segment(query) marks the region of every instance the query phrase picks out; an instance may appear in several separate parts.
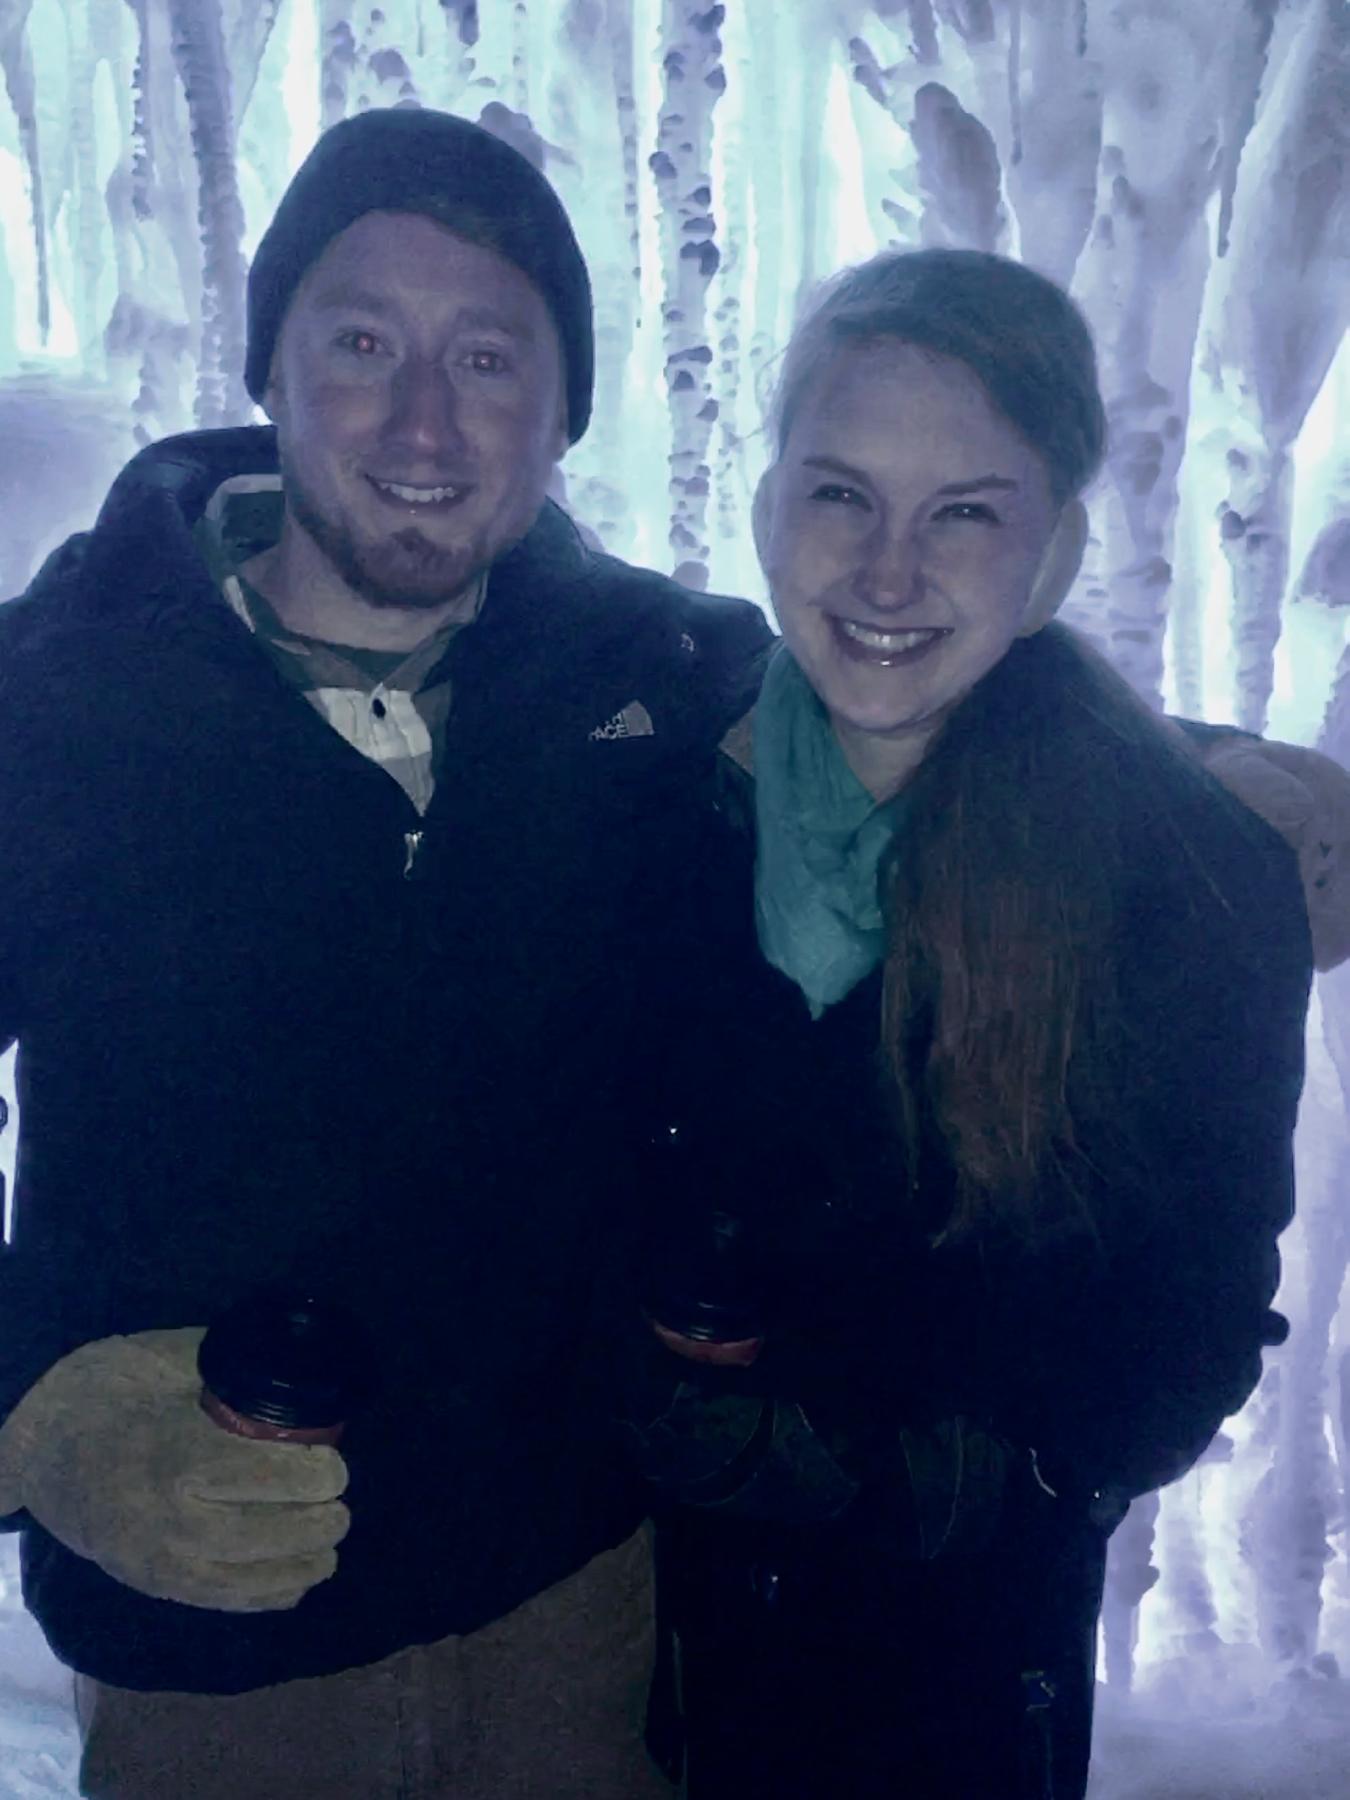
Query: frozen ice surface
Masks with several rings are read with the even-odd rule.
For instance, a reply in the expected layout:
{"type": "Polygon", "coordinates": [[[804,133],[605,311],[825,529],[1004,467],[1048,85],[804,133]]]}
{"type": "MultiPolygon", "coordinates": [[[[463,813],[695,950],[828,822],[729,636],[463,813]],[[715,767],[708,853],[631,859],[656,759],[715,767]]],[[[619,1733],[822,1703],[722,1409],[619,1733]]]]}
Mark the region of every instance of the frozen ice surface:
{"type": "Polygon", "coordinates": [[[55,1661],[31,1616],[23,1609],[18,1590],[17,1538],[11,1534],[0,1537],[0,1800],[34,1800],[77,1795],[78,1744],[73,1716],[70,1674],[55,1661]]]}

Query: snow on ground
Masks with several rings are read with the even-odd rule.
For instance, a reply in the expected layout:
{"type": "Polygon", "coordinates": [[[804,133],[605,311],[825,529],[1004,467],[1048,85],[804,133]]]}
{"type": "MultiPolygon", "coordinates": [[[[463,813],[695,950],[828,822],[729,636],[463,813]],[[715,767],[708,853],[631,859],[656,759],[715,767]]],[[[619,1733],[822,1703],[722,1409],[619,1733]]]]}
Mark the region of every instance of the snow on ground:
{"type": "Polygon", "coordinates": [[[70,1677],[52,1657],[34,1621],[22,1607],[18,1589],[17,1538],[11,1535],[0,1537],[0,1800],[45,1800],[76,1795],[78,1748],[72,1711],[70,1677]]]}

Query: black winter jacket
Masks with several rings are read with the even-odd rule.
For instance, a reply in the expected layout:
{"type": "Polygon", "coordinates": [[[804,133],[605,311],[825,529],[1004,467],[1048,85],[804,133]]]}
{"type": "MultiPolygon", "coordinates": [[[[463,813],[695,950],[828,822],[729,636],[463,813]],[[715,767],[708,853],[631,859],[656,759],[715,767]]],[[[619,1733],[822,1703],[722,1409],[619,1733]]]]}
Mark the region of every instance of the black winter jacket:
{"type": "Polygon", "coordinates": [[[1262,1345],[1278,1341],[1276,1238],[1292,1215],[1292,1137],[1301,1083],[1310,954],[1301,886],[1289,847],[1217,785],[1202,777],[1165,818],[1141,768],[1115,766],[1118,750],[1102,737],[1102,770],[1127,798],[1132,889],[1124,909],[1119,1016],[1101,1043],[1094,1085],[1113,1099],[1114,1131],[1086,1127],[1081,1142],[1102,1240],[1072,1233],[1042,1248],[931,1246],[949,1206],[953,1171],[939,1132],[930,1128],[917,1173],[901,1153],[878,1051],[882,979],[876,973],[813,1023],[795,986],[756,957],[752,904],[753,800],[741,771],[727,768],[700,868],[702,983],[688,995],[682,1054],[671,1061],[667,1126],[651,1135],[666,1210],[716,1202],[742,1219],[742,1265],[765,1302],[766,1348],[748,1370],[701,1371],[649,1344],[643,1382],[630,1401],[631,1441],[673,1508],[663,1538],[668,1595],[683,1642],[692,1797],[869,1798],[925,1777],[924,1795],[1079,1796],[1086,1776],[1095,1620],[1112,1505],[1181,1474],[1257,1383],[1262,1345]],[[899,1435],[961,1415],[1008,1449],[1003,1504],[963,1527],[952,1502],[981,1511],[976,1470],[908,1462],[899,1435]],[[934,1554],[920,1526],[937,1510],[953,1537],[934,1554]],[[1021,1678],[1039,1668],[1058,1692],[1053,1710],[1021,1678]],[[1035,1736],[1053,1719],[1055,1774],[1035,1736]],[[1115,1146],[1134,1146],[1128,1173],[1115,1146]],[[822,1444],[847,1479],[833,1479],[822,1444]]]}
{"type": "Polygon", "coordinates": [[[683,809],[711,768],[718,736],[748,702],[766,626],[753,606],[698,596],[590,551],[552,505],[493,573],[482,617],[451,644],[454,708],[433,804],[421,820],[397,784],[339,737],[282,678],[213,588],[188,533],[221,479],[276,467],[271,430],[249,428],[171,439],[140,454],[117,481],[95,528],[54,554],[28,594],[0,610],[0,1046],[18,1039],[21,1135],[14,1236],[0,1258],[0,1406],[7,1409],[64,1352],[103,1335],[204,1322],[264,1280],[290,1277],[353,1308],[378,1342],[382,1387],[344,1440],[352,1521],[336,1574],[288,1613],[231,1616],[140,1597],[23,1520],[25,1596],[63,1660],[115,1685],[227,1692],[371,1662],[407,1644],[478,1628],[569,1573],[635,1528],[643,1504],[611,1445],[602,1339],[633,1190],[625,1178],[622,1126],[644,947],[659,922],[683,809]],[[595,735],[635,699],[651,714],[652,736],[595,735]],[[408,833],[424,833],[409,873],[408,833]]]}

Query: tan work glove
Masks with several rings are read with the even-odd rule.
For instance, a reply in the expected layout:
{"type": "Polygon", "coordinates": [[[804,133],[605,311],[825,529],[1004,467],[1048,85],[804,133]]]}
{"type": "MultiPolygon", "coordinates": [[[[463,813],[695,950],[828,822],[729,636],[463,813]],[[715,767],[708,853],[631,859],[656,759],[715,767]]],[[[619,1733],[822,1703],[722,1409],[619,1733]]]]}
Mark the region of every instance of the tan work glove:
{"type": "Polygon", "coordinates": [[[29,1390],[0,1431],[0,1509],[24,1509],[54,1537],[122,1583],[153,1597],[232,1613],[288,1609],[336,1569],[336,1546],[348,1531],[349,1513],[338,1497],[346,1487],[347,1467],[334,1448],[244,1439],[215,1426],[200,1409],[196,1355],[204,1331],[190,1328],[110,1337],[83,1345],[59,1361],[29,1390]]]}

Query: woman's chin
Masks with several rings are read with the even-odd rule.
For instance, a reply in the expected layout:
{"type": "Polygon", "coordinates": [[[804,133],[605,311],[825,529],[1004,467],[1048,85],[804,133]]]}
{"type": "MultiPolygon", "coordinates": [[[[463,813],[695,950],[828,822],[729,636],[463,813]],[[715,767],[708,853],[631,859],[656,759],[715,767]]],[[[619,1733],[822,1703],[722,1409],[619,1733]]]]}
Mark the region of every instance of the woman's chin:
{"type": "Polygon", "coordinates": [[[833,684],[820,695],[837,733],[884,737],[900,736],[923,729],[928,710],[917,696],[911,697],[893,691],[888,693],[859,692],[859,683],[854,681],[833,684]]]}

